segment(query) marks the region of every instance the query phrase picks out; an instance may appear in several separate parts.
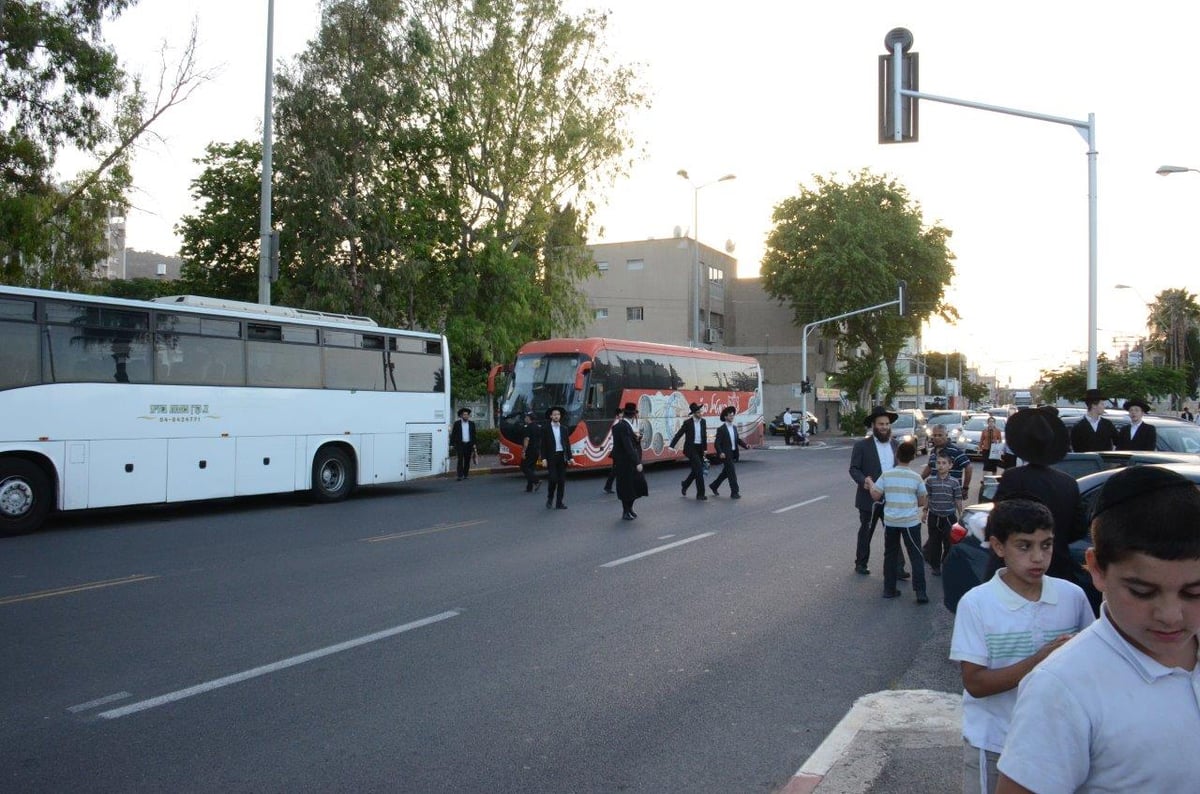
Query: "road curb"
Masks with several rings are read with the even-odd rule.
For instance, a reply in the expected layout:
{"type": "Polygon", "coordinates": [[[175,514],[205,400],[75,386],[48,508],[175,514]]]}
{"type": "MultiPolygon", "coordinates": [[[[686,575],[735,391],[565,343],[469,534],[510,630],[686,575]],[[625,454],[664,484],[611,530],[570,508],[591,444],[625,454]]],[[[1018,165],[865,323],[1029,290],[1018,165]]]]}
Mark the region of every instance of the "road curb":
{"type": "Polygon", "coordinates": [[[882,771],[886,762],[886,747],[893,743],[873,741],[882,734],[902,731],[909,746],[916,740],[932,747],[961,742],[961,695],[930,690],[889,690],[865,695],[858,700],[778,794],[851,794],[866,791],[882,771]]]}

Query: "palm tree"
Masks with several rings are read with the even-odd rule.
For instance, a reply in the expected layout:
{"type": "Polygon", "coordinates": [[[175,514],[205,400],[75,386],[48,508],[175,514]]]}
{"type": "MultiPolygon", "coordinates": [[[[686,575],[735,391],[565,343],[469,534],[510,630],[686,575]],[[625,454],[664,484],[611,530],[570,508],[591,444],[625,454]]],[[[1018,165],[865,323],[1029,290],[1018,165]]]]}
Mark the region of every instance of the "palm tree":
{"type": "MultiPolygon", "coordinates": [[[[1164,352],[1168,368],[1186,369],[1190,364],[1193,371],[1200,362],[1189,360],[1188,337],[1200,327],[1200,305],[1196,301],[1196,295],[1180,287],[1161,291],[1149,308],[1148,325],[1150,329],[1149,347],[1164,352]]],[[[1173,399],[1173,407],[1178,408],[1178,394],[1173,399]]]]}

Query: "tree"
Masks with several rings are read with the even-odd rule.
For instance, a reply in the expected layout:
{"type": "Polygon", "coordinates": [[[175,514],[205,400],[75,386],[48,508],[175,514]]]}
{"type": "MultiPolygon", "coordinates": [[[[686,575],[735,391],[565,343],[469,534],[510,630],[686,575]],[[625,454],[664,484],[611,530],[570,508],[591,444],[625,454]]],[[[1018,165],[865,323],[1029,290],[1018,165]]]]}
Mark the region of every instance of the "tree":
{"type": "Polygon", "coordinates": [[[260,177],[261,173],[261,144],[242,140],[229,144],[209,144],[204,157],[197,160],[205,169],[191,182],[191,196],[200,206],[197,214],[183,217],[176,228],[182,239],[180,253],[184,263],[181,270],[180,288],[188,293],[253,302],[258,298],[260,177]]]}
{"type": "Polygon", "coordinates": [[[1179,369],[1185,373],[1183,388],[1173,394],[1172,407],[1176,409],[1180,407],[1179,395],[1190,395],[1196,392],[1197,378],[1200,373],[1200,349],[1197,345],[1197,332],[1200,327],[1200,306],[1196,301],[1196,295],[1180,287],[1161,291],[1149,308],[1148,324],[1150,329],[1149,348],[1164,352],[1167,366],[1179,369]]]}
{"type": "Polygon", "coordinates": [[[985,385],[969,379],[964,379],[962,386],[962,393],[971,404],[978,404],[988,399],[990,392],[989,388],[985,385]]]}
{"type": "Polygon", "coordinates": [[[152,103],[138,80],[130,80],[101,36],[101,23],[120,14],[131,2],[127,0],[78,0],[56,4],[10,0],[0,3],[0,121],[0,269],[0,276],[6,283],[65,288],[84,288],[92,266],[108,255],[108,226],[111,216],[125,214],[132,179],[129,167],[132,146],[161,114],[182,101],[209,75],[195,70],[195,28],[179,62],[173,71],[164,64],[152,103]],[[54,178],[58,154],[69,146],[95,157],[95,163],[62,185],[54,178]]]}
{"type": "MultiPolygon", "coordinates": [[[[896,299],[898,280],[907,281],[909,315],[901,318],[894,309],[853,316],[837,327],[825,326],[825,335],[838,338],[842,349],[855,351],[846,359],[848,368],[860,369],[855,359],[865,359],[861,371],[878,373],[882,369],[893,370],[905,338],[916,333],[924,320],[935,314],[952,321],[958,315],[942,298],[953,273],[953,255],[945,245],[951,233],[941,225],[925,225],[918,205],[912,202],[905,188],[893,180],[863,170],[845,185],[830,177],[814,176],[815,188],[807,188],[776,206],[762,267],[763,285],[768,293],[793,307],[793,322],[798,326],[896,299]]],[[[859,402],[864,403],[872,392],[875,375],[858,388],[859,402]]]]}
{"type": "MultiPolygon", "coordinates": [[[[1122,400],[1137,397],[1160,399],[1169,395],[1182,393],[1185,386],[1184,372],[1176,368],[1145,365],[1140,367],[1120,368],[1101,354],[1097,362],[1097,387],[1108,400],[1111,407],[1120,407],[1122,400]]],[[[1041,399],[1051,404],[1062,398],[1072,402],[1081,402],[1086,388],[1086,370],[1082,364],[1074,367],[1042,373],[1043,384],[1041,399]]]]}

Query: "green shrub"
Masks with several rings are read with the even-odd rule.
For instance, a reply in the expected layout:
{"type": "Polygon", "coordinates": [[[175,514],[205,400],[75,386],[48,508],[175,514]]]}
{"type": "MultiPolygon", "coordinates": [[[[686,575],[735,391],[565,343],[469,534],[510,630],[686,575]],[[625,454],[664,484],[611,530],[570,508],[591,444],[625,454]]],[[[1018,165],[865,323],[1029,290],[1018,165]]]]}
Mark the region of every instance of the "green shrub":
{"type": "Polygon", "coordinates": [[[477,432],[478,439],[476,443],[478,454],[498,454],[499,450],[499,431],[495,428],[480,428],[477,432]]]}
{"type": "Polygon", "coordinates": [[[864,423],[868,413],[865,409],[857,408],[849,413],[844,413],[840,415],[839,422],[840,427],[845,434],[851,436],[861,436],[864,432],[864,423]]]}

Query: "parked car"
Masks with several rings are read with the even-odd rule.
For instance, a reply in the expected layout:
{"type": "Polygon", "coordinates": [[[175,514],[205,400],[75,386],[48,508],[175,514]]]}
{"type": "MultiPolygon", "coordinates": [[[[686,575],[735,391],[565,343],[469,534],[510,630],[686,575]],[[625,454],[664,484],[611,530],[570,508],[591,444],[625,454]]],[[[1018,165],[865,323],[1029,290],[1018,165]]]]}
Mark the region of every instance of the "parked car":
{"type": "Polygon", "coordinates": [[[954,439],[960,432],[968,416],[967,412],[959,410],[932,410],[927,412],[927,423],[928,429],[932,430],[934,425],[945,425],[949,439],[954,439]]]}
{"type": "MultiPolygon", "coordinates": [[[[981,503],[965,507],[959,521],[952,530],[952,536],[961,538],[956,545],[964,548],[956,555],[955,570],[949,570],[951,562],[948,556],[944,570],[944,604],[953,612],[958,601],[970,586],[971,574],[976,571],[973,582],[977,585],[982,578],[988,552],[984,547],[985,527],[994,503],[981,503]]],[[[1124,466],[1117,465],[1077,477],[1085,523],[1089,525],[1102,485],[1124,466]]],[[[1099,604],[1099,595],[1092,585],[1090,576],[1082,568],[1085,552],[1091,545],[1090,536],[1071,543],[1071,557],[1082,566],[1075,582],[1083,587],[1094,607],[1099,604]]],[[[1181,474],[1200,487],[1200,457],[1192,456],[1192,462],[1159,462],[1143,464],[1161,466],[1181,474]]],[[[1137,462],[1139,455],[1164,455],[1148,453],[1127,453],[1127,465],[1144,465],[1137,462]]],[[[1086,455],[1100,454],[1107,455],[1115,453],[1070,453],[1086,455]]]]}
{"type": "MultiPolygon", "coordinates": [[[[1175,417],[1151,413],[1145,415],[1144,421],[1156,429],[1156,449],[1160,451],[1190,453],[1200,453],[1200,426],[1175,417]]],[[[1105,410],[1105,417],[1114,423],[1118,429],[1131,423],[1126,411],[1105,410]]],[[[1060,417],[1070,430],[1076,422],[1081,420],[1084,414],[1065,414],[1060,409],[1060,417]]]]}
{"type": "MultiPolygon", "coordinates": [[[[1141,465],[1175,463],[1200,463],[1200,454],[1163,451],[1114,451],[1100,452],[1070,452],[1060,461],[1052,465],[1076,478],[1089,474],[1110,469],[1117,469],[1132,465],[1141,465]]],[[[984,474],[980,492],[980,502],[989,502],[993,500],[1002,475],[984,474]]]]}
{"type": "Polygon", "coordinates": [[[918,454],[926,454],[929,448],[927,422],[924,411],[920,409],[904,409],[896,412],[898,416],[896,421],[891,423],[892,435],[899,443],[910,442],[917,448],[918,454]]]}
{"type": "Polygon", "coordinates": [[[967,420],[958,434],[950,437],[951,443],[957,446],[970,457],[976,459],[981,458],[980,445],[980,438],[989,418],[995,418],[996,426],[1001,432],[1001,439],[999,443],[1003,443],[1003,433],[1006,423],[1006,418],[992,417],[987,413],[971,415],[967,420]]]}

